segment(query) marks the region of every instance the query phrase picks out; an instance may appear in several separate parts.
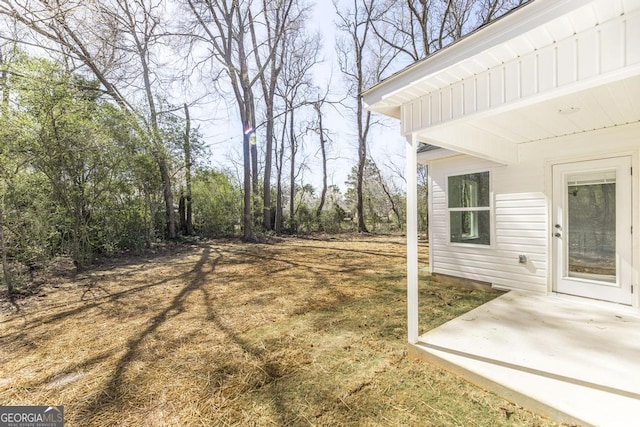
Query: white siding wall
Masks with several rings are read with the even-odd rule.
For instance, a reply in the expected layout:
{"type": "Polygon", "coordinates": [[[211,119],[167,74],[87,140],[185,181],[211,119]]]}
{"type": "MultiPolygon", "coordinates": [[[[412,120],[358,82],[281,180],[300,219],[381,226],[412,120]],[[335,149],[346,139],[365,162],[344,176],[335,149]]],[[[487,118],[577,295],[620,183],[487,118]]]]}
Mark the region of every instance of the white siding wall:
{"type": "Polygon", "coordinates": [[[433,252],[433,272],[488,282],[503,287],[527,289],[542,292],[546,291],[547,277],[547,245],[546,232],[547,204],[543,192],[524,188],[513,192],[505,190],[505,184],[512,180],[516,169],[466,156],[453,157],[430,163],[430,172],[433,182],[431,197],[433,210],[430,220],[433,252]],[[489,170],[492,182],[493,226],[491,247],[450,244],[449,240],[446,189],[447,176],[489,170]],[[527,264],[519,264],[519,254],[527,255],[528,260],[527,264]]]}
{"type": "MultiPolygon", "coordinates": [[[[432,209],[430,220],[433,272],[487,282],[503,287],[545,292],[551,289],[549,259],[551,226],[548,218],[551,198],[550,173],[552,164],[623,155],[633,155],[634,168],[639,169],[638,160],[640,152],[640,123],[615,128],[520,145],[520,165],[505,166],[464,155],[429,162],[429,171],[432,183],[431,194],[432,209]],[[448,176],[475,172],[488,169],[491,173],[493,210],[493,231],[491,247],[474,247],[470,245],[457,245],[449,243],[446,185],[448,176]],[[528,256],[527,264],[519,264],[519,254],[528,256]]],[[[638,195],[638,176],[634,180],[634,224],[639,230],[638,195]]],[[[634,238],[635,264],[639,265],[640,238],[634,238]]]]}

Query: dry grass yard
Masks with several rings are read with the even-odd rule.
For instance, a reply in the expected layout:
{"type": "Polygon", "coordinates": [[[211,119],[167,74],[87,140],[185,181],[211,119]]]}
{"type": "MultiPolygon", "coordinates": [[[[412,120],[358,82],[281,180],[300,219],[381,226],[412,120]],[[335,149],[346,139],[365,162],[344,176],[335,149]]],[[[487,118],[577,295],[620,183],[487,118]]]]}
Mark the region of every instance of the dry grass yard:
{"type": "MultiPolygon", "coordinates": [[[[360,236],[309,239],[279,239],[269,244],[244,244],[234,241],[214,241],[175,248],[153,256],[113,260],[81,275],[50,276],[37,295],[17,301],[18,310],[4,299],[0,306],[0,405],[64,405],[66,426],[224,426],[228,425],[283,426],[397,426],[546,426],[554,424],[428,364],[408,359],[405,350],[405,249],[403,237],[360,236]]],[[[422,327],[432,328],[496,296],[491,293],[432,284],[425,277],[421,284],[422,327]]]]}

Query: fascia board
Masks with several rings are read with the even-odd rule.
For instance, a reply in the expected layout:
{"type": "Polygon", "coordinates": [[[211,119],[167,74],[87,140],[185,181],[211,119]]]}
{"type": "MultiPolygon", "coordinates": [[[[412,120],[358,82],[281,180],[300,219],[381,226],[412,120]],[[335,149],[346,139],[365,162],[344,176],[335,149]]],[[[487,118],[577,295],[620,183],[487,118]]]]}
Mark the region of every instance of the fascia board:
{"type": "Polygon", "coordinates": [[[465,60],[537,28],[552,20],[569,13],[580,7],[588,5],[593,0],[532,0],[531,2],[474,31],[458,41],[386,79],[362,94],[364,102],[368,109],[377,111],[376,104],[411,85],[433,76],[465,60]]]}
{"type": "Polygon", "coordinates": [[[436,149],[425,152],[417,152],[417,159],[419,163],[425,163],[430,161],[449,157],[458,156],[464,154],[452,150],[441,148],[436,149]]]}

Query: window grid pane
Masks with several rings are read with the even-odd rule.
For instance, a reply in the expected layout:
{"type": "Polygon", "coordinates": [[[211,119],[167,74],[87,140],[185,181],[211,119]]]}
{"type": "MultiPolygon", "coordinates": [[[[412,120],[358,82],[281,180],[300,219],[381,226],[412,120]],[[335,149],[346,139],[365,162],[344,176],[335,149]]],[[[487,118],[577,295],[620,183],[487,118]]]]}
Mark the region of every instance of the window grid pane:
{"type": "Polygon", "coordinates": [[[490,245],[491,241],[490,234],[490,211],[464,211],[450,212],[450,242],[455,243],[465,243],[483,245],[490,245]]]}
{"type": "Polygon", "coordinates": [[[486,207],[490,207],[490,197],[489,172],[482,172],[448,177],[448,208],[463,208],[486,207]]]}
{"type": "Polygon", "coordinates": [[[450,233],[450,242],[484,245],[491,245],[491,224],[490,190],[489,171],[485,172],[454,176],[448,177],[448,198],[450,233]]]}

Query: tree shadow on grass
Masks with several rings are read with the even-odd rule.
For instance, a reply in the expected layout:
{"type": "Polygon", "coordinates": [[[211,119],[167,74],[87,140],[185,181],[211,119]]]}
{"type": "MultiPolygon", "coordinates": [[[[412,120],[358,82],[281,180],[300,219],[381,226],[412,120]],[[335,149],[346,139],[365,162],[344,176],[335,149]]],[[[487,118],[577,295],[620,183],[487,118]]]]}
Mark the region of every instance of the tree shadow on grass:
{"type": "MultiPolygon", "coordinates": [[[[259,371],[263,374],[263,379],[254,386],[254,389],[262,388],[276,382],[286,374],[286,367],[277,361],[271,360],[271,353],[268,349],[256,346],[247,340],[240,337],[237,332],[223,323],[221,318],[213,307],[211,295],[207,289],[203,287],[199,290],[202,292],[205,301],[207,312],[207,321],[211,322],[218,330],[222,332],[229,341],[239,347],[243,352],[259,362],[259,371]]],[[[279,425],[291,425],[299,420],[300,416],[290,409],[284,396],[276,391],[274,386],[269,394],[271,405],[276,415],[279,419],[279,425]]]]}
{"type": "MultiPolygon", "coordinates": [[[[201,292],[206,311],[206,320],[222,333],[229,343],[236,346],[249,357],[258,362],[262,376],[253,385],[254,389],[262,388],[276,381],[284,375],[284,366],[271,358],[270,350],[255,345],[240,337],[236,331],[224,323],[214,307],[214,299],[207,287],[209,275],[215,272],[217,266],[222,262],[223,252],[216,250],[217,256],[211,259],[212,252],[211,247],[206,247],[200,259],[189,273],[190,281],[173,299],[170,304],[150,320],[149,326],[139,333],[127,344],[128,350],[119,360],[106,386],[92,402],[80,410],[77,418],[80,423],[93,423],[97,414],[121,410],[125,403],[123,391],[126,387],[126,372],[131,363],[139,357],[145,340],[156,333],[160,327],[177,314],[184,311],[184,304],[187,298],[196,291],[201,292]]],[[[276,392],[270,395],[274,411],[279,420],[281,425],[289,425],[300,417],[288,409],[286,399],[276,392]]],[[[245,254],[250,258],[244,258],[247,263],[256,262],[259,258],[251,259],[251,254],[245,254]]],[[[213,395],[216,390],[209,390],[213,395]]],[[[234,375],[234,371],[228,375],[234,375]]]]}
{"type": "Polygon", "coordinates": [[[162,286],[173,280],[183,279],[187,279],[195,272],[189,271],[175,276],[171,276],[155,282],[130,287],[122,291],[111,293],[104,291],[105,295],[101,296],[96,296],[93,300],[83,299],[88,292],[84,291],[79,302],[83,305],[61,311],[55,311],[60,308],[70,304],[68,303],[52,304],[44,308],[39,308],[37,314],[28,317],[23,314],[23,327],[18,331],[4,335],[0,335],[0,340],[11,339],[15,339],[26,331],[59,321],[82,313],[94,308],[99,308],[106,304],[113,303],[117,303],[122,299],[145,290],[162,286]],[[53,314],[46,313],[53,311],[53,314]]]}
{"type": "Polygon", "coordinates": [[[187,285],[174,297],[171,303],[158,314],[152,318],[148,327],[127,343],[128,350],[119,360],[107,386],[99,394],[94,401],[81,410],[78,418],[84,422],[90,421],[98,413],[103,413],[109,409],[117,410],[122,403],[121,398],[122,391],[125,385],[125,374],[129,365],[139,355],[143,341],[154,333],[166,322],[171,318],[170,312],[180,313],[184,311],[184,303],[188,296],[205,284],[207,276],[214,271],[223,257],[220,253],[216,259],[210,259],[211,248],[207,246],[192,271],[184,275],[191,278],[187,285]],[[205,271],[205,265],[210,264],[210,271],[205,271]]]}
{"type": "Polygon", "coordinates": [[[9,292],[8,290],[1,293],[0,294],[0,300],[6,300],[13,309],[18,313],[21,309],[17,301],[19,299],[19,295],[18,295],[14,292],[9,292]]]}
{"type": "MultiPolygon", "coordinates": [[[[282,389],[283,384],[281,378],[286,375],[290,366],[277,358],[273,348],[267,348],[255,344],[243,337],[242,333],[225,322],[222,315],[224,307],[215,308],[210,276],[224,260],[225,266],[258,264],[275,267],[274,262],[283,263],[273,270],[269,269],[262,272],[265,277],[283,270],[281,265],[299,271],[301,276],[316,277],[310,286],[314,288],[331,282],[325,278],[337,272],[346,273],[362,272],[364,267],[342,262],[341,257],[332,258],[333,265],[322,262],[312,263],[289,258],[288,254],[280,254],[276,251],[266,251],[251,247],[214,249],[207,244],[196,264],[188,271],[151,283],[138,282],[138,286],[118,292],[104,295],[94,295],[97,301],[85,302],[82,306],[69,308],[61,313],[49,313],[32,320],[34,327],[77,314],[90,314],[83,311],[109,303],[128,304],[127,297],[143,290],[165,284],[170,281],[180,280],[183,286],[172,299],[160,299],[156,313],[148,316],[148,322],[141,331],[134,333],[126,345],[125,354],[120,357],[103,387],[97,391],[92,400],[82,406],[76,417],[80,424],[90,424],[100,421],[96,417],[109,411],[120,412],[127,406],[126,391],[131,363],[141,359],[145,350],[146,340],[159,332],[160,328],[188,307],[186,301],[194,292],[201,293],[206,310],[207,320],[224,335],[226,340],[244,353],[259,366],[259,378],[251,384],[251,392],[272,384],[268,389],[270,403],[280,425],[290,425],[300,421],[300,415],[287,399],[288,388],[282,389]],[[170,303],[163,308],[163,300],[170,303]]],[[[328,286],[327,290],[333,298],[313,307],[314,311],[323,306],[327,309],[337,303],[342,304],[353,297],[341,293],[339,287],[328,286]]],[[[165,341],[158,341],[159,347],[167,353],[172,346],[165,341]]],[[[240,287],[236,292],[248,292],[251,290],[240,287]]],[[[223,285],[224,276],[215,277],[223,285]]],[[[265,282],[257,282],[260,287],[265,287],[265,282]]],[[[347,325],[355,330],[359,325],[347,325]]],[[[386,257],[385,253],[375,253],[379,256],[386,257]]],[[[291,317],[299,313],[291,312],[291,317]]]]}

